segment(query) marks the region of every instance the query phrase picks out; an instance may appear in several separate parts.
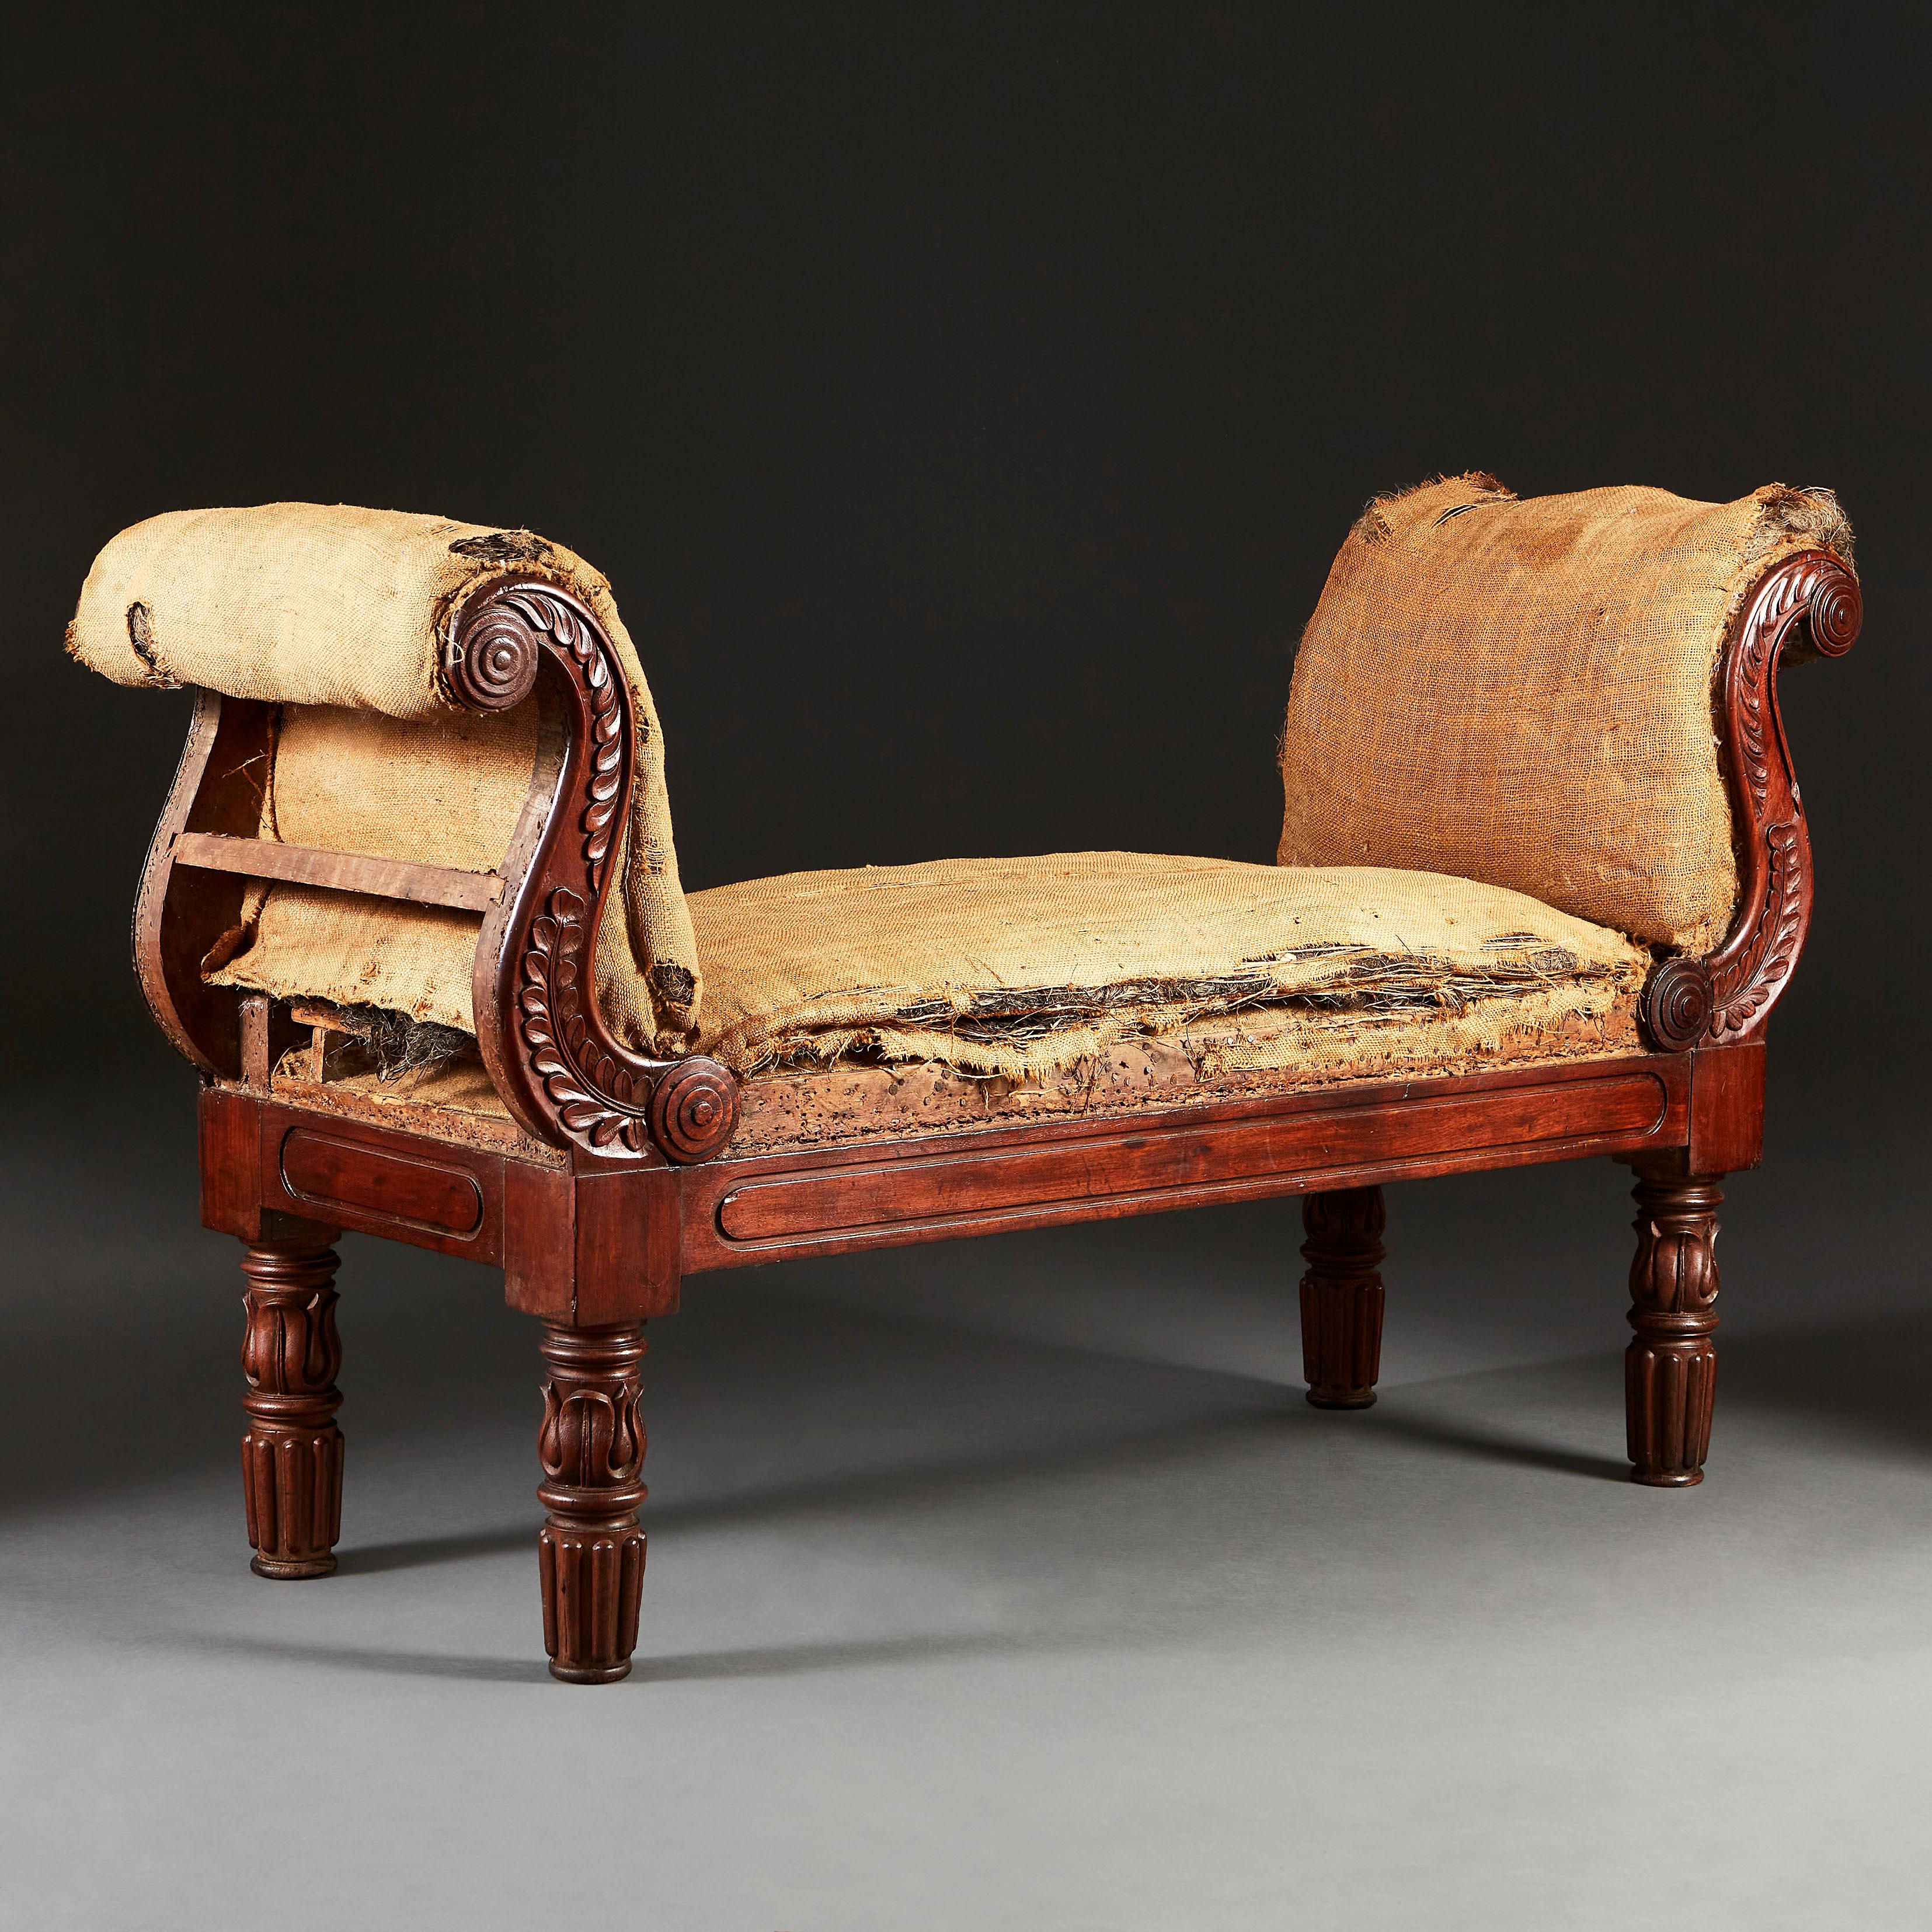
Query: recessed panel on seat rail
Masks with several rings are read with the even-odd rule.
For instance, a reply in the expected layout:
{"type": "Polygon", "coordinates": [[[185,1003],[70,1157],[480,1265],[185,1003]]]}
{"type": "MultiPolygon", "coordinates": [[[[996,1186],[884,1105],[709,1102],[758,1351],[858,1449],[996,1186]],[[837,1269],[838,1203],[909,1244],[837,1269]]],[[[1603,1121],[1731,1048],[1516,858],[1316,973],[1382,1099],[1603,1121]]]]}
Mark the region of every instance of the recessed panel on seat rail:
{"type": "Polygon", "coordinates": [[[403,1220],[458,1238],[474,1235],[482,1226],[486,1204],[476,1176],[464,1168],[436,1160],[372,1149],[333,1132],[298,1126],[285,1135],[280,1150],[280,1178],[289,1192],[300,1201],[334,1209],[352,1208],[387,1219],[403,1220]]]}
{"type": "Polygon", "coordinates": [[[1276,1108],[1215,1109],[1211,1118],[1035,1127],[948,1147],[931,1139],[896,1158],[848,1148],[810,1165],[796,1159],[742,1171],[692,1169],[687,1181],[714,1190],[712,1216],[686,1214],[686,1268],[720,1267],[784,1252],[878,1245],[1255,1197],[1376,1178],[1397,1178],[1619,1151],[1683,1136],[1689,1088],[1684,1060],[1660,1056],[1648,1066],[1625,1060],[1550,1072],[1540,1079],[1444,1082],[1439,1095],[1409,1087],[1348,1096],[1299,1095],[1276,1108]]]}
{"type": "Polygon", "coordinates": [[[494,1264],[502,1259],[504,1160],[499,1155],[266,1102],[259,1106],[260,1202],[265,1208],[494,1264]]]}

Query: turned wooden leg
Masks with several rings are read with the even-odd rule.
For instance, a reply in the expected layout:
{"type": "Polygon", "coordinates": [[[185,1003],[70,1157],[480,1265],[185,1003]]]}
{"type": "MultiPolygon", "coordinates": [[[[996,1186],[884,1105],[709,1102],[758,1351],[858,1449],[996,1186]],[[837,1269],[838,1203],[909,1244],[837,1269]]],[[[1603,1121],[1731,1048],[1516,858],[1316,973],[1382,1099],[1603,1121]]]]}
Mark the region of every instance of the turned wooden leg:
{"type": "Polygon", "coordinates": [[[1635,1189],[1638,1244],[1630,1276],[1633,1304],[1628,1318],[1635,1334],[1625,1355],[1628,1441],[1634,1480],[1656,1486],[1686,1486],[1701,1482],[1710,1430],[1717,1360],[1711,1336],[1718,1322],[1712,1310],[1720,1284],[1714,1256],[1722,1176],[1688,1178],[1660,1166],[1640,1166],[1635,1189]]]}
{"type": "Polygon", "coordinates": [[[248,1385],[242,1402],[250,1424],[242,1444],[248,1528],[256,1574],[272,1579],[326,1576],[336,1568],[344,1444],[333,1418],[342,1400],[334,1383],[342,1355],[334,1319],[336,1254],[327,1246],[275,1243],[251,1246],[244,1257],[246,1328],[242,1360],[248,1385]]]}
{"type": "Polygon", "coordinates": [[[1375,1402],[1385,1297],[1378,1267],[1386,1252],[1381,1240],[1386,1219],[1380,1187],[1366,1186],[1304,1196],[1303,1211],[1306,1240],[1300,1251],[1309,1266],[1300,1283],[1306,1399],[1317,1407],[1361,1408],[1375,1402]]]}
{"type": "Polygon", "coordinates": [[[537,1493],[548,1511],[538,1543],[545,1640],[552,1674],[568,1682],[604,1683],[627,1676],[637,1636],[646,1540],[635,1513],[647,1493],[640,1474],[647,1445],[640,1413],[642,1364],[646,1346],[641,1323],[580,1329],[548,1324],[541,1348],[548,1366],[538,1449],[544,1480],[537,1493]]]}

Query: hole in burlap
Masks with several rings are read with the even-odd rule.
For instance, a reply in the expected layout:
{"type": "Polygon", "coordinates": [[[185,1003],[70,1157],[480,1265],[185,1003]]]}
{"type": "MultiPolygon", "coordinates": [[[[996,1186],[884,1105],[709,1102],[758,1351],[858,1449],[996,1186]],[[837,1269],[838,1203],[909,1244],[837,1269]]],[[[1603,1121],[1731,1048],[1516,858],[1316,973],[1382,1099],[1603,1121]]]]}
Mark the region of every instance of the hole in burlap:
{"type": "Polygon", "coordinates": [[[458,540],[448,544],[449,553],[494,562],[536,562],[550,558],[554,548],[548,542],[525,531],[497,532],[458,540]]]}
{"type": "Polygon", "coordinates": [[[325,1069],[325,1077],[334,1077],[344,1072],[364,1071],[371,1064],[382,1082],[391,1083],[418,1069],[434,1066],[476,1054],[476,1041],[469,1032],[435,1022],[418,1021],[404,1013],[374,1005],[309,1001],[328,1012],[329,1028],[349,1036],[349,1051],[336,1050],[325,1069]]]}

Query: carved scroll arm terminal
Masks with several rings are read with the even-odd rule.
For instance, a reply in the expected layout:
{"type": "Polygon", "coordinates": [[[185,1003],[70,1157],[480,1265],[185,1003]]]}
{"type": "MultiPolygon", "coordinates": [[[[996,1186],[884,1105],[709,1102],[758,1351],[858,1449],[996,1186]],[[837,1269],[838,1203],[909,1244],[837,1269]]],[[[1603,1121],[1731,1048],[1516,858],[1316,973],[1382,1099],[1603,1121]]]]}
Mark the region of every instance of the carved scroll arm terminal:
{"type": "Polygon", "coordinates": [[[1828,551],[1810,550],[1786,559],[1768,571],[1751,590],[1720,658],[1715,696],[1720,751],[1732,805],[1740,891],[1730,932],[1715,951],[1700,958],[1667,959],[1652,975],[1643,992],[1642,1019],[1654,1042],[1671,1052],[1742,1040],[1758,1032],[1795,970],[1810,921],[1814,884],[1808,827],[1778,705],[1776,673],[1784,658],[1842,656],[1856,639],[1862,623],[1862,602],[1858,581],[1844,562],[1828,551]]]}
{"type": "Polygon", "coordinates": [[[473,1006],[482,1057],[500,1094],[528,1128],[543,1138],[615,1160],[701,1161],[722,1148],[737,1123],[737,1082],[725,1066],[703,1055],[668,1061],[638,1053],[616,1037],[603,1019],[596,997],[595,950],[606,898],[618,880],[616,864],[632,782],[635,742],[631,692],[608,638],[588,608],[558,585],[534,578],[500,580],[477,594],[456,614],[441,667],[445,687],[455,702],[480,712],[509,709],[537,692],[542,721],[531,791],[501,869],[504,884],[498,903],[485,910],[472,982],[473,1006]]]}

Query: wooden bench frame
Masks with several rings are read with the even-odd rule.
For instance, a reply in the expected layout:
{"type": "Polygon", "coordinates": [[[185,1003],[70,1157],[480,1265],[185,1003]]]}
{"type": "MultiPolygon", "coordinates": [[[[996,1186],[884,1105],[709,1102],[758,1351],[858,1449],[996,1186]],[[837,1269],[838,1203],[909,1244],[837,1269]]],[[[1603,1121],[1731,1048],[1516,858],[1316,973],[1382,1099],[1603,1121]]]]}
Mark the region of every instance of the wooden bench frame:
{"type": "Polygon", "coordinates": [[[1700,1480],[1710,1424],[1718,1278],[1712,1252],[1723,1176],[1761,1157],[1766,1019],[1798,962],[1813,898],[1809,838],[1777,705],[1780,661],[1849,650],[1862,616],[1857,581],[1834,556],[1807,550],[1768,569],[1747,596],[1722,652],[1713,708],[1732,806],[1742,892],[1730,933],[1708,957],[1660,962],[1642,995],[1646,1051],[1449,1077],[1372,1083],[734,1158],[738,1083],[710,1058],[657,1060],[629,1050],[606,1028],[591,992],[599,914],[617,870],[634,748],[630,692],[596,618],[558,585],[532,576],[501,579],[473,596],[451,622],[441,674],[454,704],[493,712],[539,695],[540,736],[531,792],[502,866],[484,874],[260,841],[260,775],[272,751],[275,707],[200,692],[188,745],[144,872],[134,928],[137,971],[159,1024],[200,1072],[203,1220],[248,1244],[244,1486],[254,1568],[266,1576],[320,1576],[334,1568],[342,1466],[332,1241],[345,1228],[466,1257],[503,1270],[508,1302],[545,1324],[539,1550],[547,1651],[560,1678],[601,1682],[625,1676],[635,1642],[643,1564],[642,1324],[676,1310],[684,1276],[720,1268],[1284,1194],[1304,1196],[1304,1343],[1309,1400],[1334,1408],[1372,1402],[1382,1328],[1382,1182],[1606,1154],[1636,1168],[1638,1215],[1627,1373],[1629,1452],[1636,1480],[1669,1487],[1700,1480]],[[285,880],[481,913],[473,1004],[483,1064],[521,1130],[491,1137],[425,1108],[344,1108],[323,1083],[274,1077],[300,1026],[290,1004],[208,986],[202,962],[237,920],[250,879],[285,880]]]}

